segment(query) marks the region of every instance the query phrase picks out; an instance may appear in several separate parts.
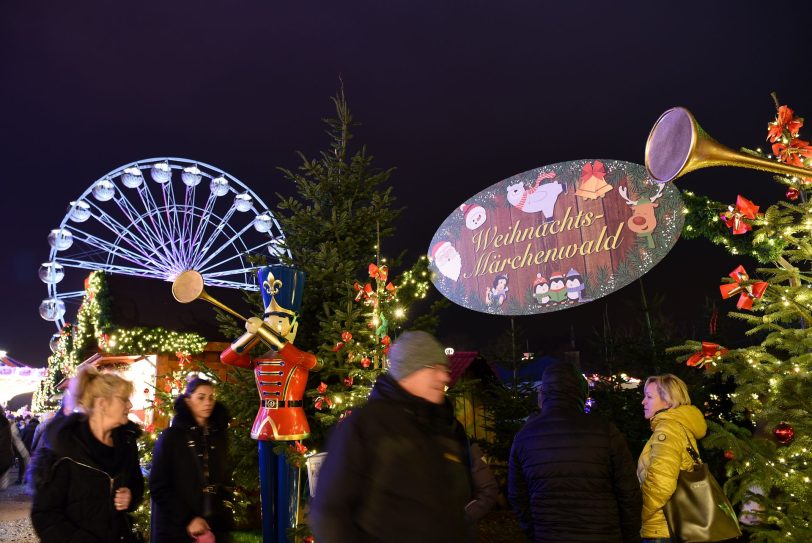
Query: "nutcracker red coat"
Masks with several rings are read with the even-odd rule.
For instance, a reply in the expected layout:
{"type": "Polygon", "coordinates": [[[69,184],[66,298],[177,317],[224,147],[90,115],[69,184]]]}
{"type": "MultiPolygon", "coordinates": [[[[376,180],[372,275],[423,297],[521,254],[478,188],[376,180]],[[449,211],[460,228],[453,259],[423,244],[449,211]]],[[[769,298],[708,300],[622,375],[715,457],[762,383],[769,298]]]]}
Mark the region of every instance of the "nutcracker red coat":
{"type": "Polygon", "coordinates": [[[260,401],[259,409],[251,430],[251,438],[264,441],[278,440],[282,441],[299,440],[309,436],[309,427],[303,407],[303,398],[309,371],[319,368],[319,362],[313,354],[298,349],[292,343],[295,338],[297,326],[297,313],[300,308],[304,279],[304,273],[291,267],[276,265],[262,268],[259,273],[265,310],[263,327],[272,331],[279,340],[279,348],[259,357],[251,358],[248,353],[258,340],[258,335],[248,326],[249,331],[221,353],[221,361],[225,364],[254,370],[260,401]]]}

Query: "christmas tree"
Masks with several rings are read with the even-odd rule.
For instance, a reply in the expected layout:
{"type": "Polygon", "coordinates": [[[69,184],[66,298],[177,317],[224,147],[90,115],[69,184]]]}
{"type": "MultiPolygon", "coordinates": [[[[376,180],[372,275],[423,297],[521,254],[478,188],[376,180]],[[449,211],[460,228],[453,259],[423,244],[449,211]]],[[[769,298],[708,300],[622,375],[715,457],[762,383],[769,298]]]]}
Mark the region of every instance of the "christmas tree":
{"type": "MultiPolygon", "coordinates": [[[[710,342],[689,342],[681,349],[695,352],[687,359],[687,365],[715,370],[735,380],[735,392],[730,393],[731,414],[709,423],[710,433],[702,445],[724,451],[728,476],[725,488],[732,500],[742,506],[742,519],[754,542],[812,542],[812,484],[812,433],[810,363],[812,359],[812,276],[807,270],[812,257],[812,204],[807,199],[810,179],[775,175],[776,181],[786,186],[787,199],[760,211],[760,206],[740,195],[735,204],[727,205],[687,193],[686,238],[703,236],[724,247],[732,254],[752,257],[764,266],[753,270],[760,278],[751,277],[744,266],[736,267],[721,286],[721,297],[736,300],[737,310],[728,315],[749,325],[747,336],[755,340],[752,345],[729,349],[710,342]]],[[[798,136],[804,122],[786,106],[779,106],[776,99],[777,117],[767,127],[772,152],[743,151],[798,166],[810,166],[812,147],[798,136]]]]}
{"type": "MultiPolygon", "coordinates": [[[[332,99],[336,109],[336,118],[325,119],[329,141],[328,149],[311,159],[300,153],[301,165],[295,170],[281,168],[282,175],[293,185],[295,195],[279,198],[277,217],[286,236],[282,246],[291,252],[292,258],[282,257],[282,261],[303,270],[306,274],[299,328],[295,342],[297,348],[316,353],[324,364],[321,370],[310,374],[304,406],[310,422],[311,437],[303,442],[279,442],[275,448],[277,454],[284,453],[292,466],[303,467],[306,457],[322,447],[326,429],[344,417],[356,406],[364,403],[377,376],[387,368],[386,357],[389,346],[408,319],[412,328],[429,329],[436,324],[436,313],[448,303],[443,300],[434,303],[422,316],[410,314],[410,303],[426,297],[429,286],[428,260],[423,255],[411,268],[391,278],[389,265],[398,266],[381,255],[381,243],[394,233],[393,223],[402,210],[396,209],[388,182],[392,169],[383,170],[373,167],[373,159],[362,145],[353,151],[350,145],[354,123],[344,96],[340,94],[332,99]]],[[[228,378],[218,394],[240,426],[241,436],[231,434],[232,457],[246,459],[235,471],[235,481],[249,493],[251,477],[256,484],[256,444],[247,434],[256,411],[256,388],[251,371],[232,370],[237,379],[228,378]]],[[[245,324],[218,310],[221,331],[228,337],[240,337],[245,324]]],[[[245,299],[252,308],[251,314],[262,314],[263,306],[258,293],[246,293],[245,299]]],[[[251,355],[261,355],[268,346],[257,345],[251,355]]],[[[299,526],[292,535],[302,536],[307,533],[306,526],[299,526]]]]}

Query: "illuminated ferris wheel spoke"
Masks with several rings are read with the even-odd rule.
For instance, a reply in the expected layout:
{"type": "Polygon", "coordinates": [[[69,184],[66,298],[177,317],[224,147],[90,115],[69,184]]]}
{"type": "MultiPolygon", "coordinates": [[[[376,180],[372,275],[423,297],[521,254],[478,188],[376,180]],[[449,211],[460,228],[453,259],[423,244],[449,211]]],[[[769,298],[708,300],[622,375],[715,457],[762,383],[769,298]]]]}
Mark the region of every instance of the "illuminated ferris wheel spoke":
{"type": "Polygon", "coordinates": [[[205,263],[209,261],[208,253],[212,246],[218,241],[227,225],[229,220],[234,214],[235,210],[235,206],[232,206],[213,229],[208,238],[203,243],[194,260],[192,269],[197,269],[205,265],[205,263]]]}
{"type": "MultiPolygon", "coordinates": [[[[232,261],[239,261],[243,255],[239,254],[236,254],[227,258],[219,260],[216,265],[209,268],[203,267],[202,263],[199,269],[200,273],[207,273],[207,276],[219,276],[224,274],[222,273],[215,273],[209,270],[232,261]]],[[[263,248],[265,248],[267,244],[262,244],[256,246],[247,248],[246,252],[250,254],[255,254],[261,252],[263,248]]],[[[245,271],[243,268],[238,270],[234,270],[228,273],[241,273],[245,271]]]]}
{"type": "MultiPolygon", "coordinates": [[[[120,264],[113,266],[103,263],[97,263],[79,260],[64,259],[60,261],[66,268],[84,269],[93,271],[98,270],[127,275],[142,277],[155,277],[155,271],[145,272],[143,268],[132,266],[124,266],[120,264]]],[[[60,293],[60,297],[64,296],[60,293]]]]}
{"type": "MultiPolygon", "coordinates": [[[[248,258],[251,253],[261,253],[274,259],[283,254],[291,255],[284,247],[284,236],[278,222],[261,199],[239,180],[212,166],[180,158],[155,158],[124,165],[92,183],[77,200],[70,202],[67,214],[47,238],[51,247],[48,260],[41,265],[39,275],[47,288],[48,296],[40,305],[40,314],[61,329],[65,322],[66,302],[84,296],[84,291],[59,292],[58,287],[71,270],[103,270],[109,273],[170,281],[187,268],[201,271],[206,285],[256,291],[255,267],[248,258]],[[206,180],[208,191],[197,185],[206,180]]],[[[81,274],[72,279],[72,284],[82,279],[81,274]]]]}
{"type": "Polygon", "coordinates": [[[209,195],[204,207],[204,211],[201,215],[201,219],[195,229],[194,233],[189,240],[190,246],[190,254],[191,252],[191,248],[198,245],[201,241],[211,221],[210,221],[217,198],[213,190],[209,195]]]}
{"type": "MultiPolygon", "coordinates": [[[[143,258],[157,267],[168,266],[169,262],[165,261],[157,248],[149,241],[138,235],[142,233],[141,229],[137,223],[130,223],[130,230],[107,214],[103,213],[95,217],[99,223],[104,225],[115,235],[115,239],[122,241],[126,243],[143,258]]],[[[94,244],[88,241],[89,244],[94,245],[94,244]]]]}
{"type": "Polygon", "coordinates": [[[180,249],[176,246],[176,241],[181,239],[179,220],[173,187],[172,183],[167,182],[162,185],[163,190],[164,208],[169,234],[168,241],[172,249],[172,252],[175,256],[175,264],[181,264],[183,260],[180,249]]]}
{"type": "MultiPolygon", "coordinates": [[[[260,286],[256,285],[244,285],[237,281],[230,281],[214,278],[210,280],[207,278],[205,282],[208,286],[220,287],[225,288],[229,288],[252,291],[258,291],[260,286]]],[[[257,268],[253,268],[254,271],[257,268]]]]}
{"type": "MultiPolygon", "coordinates": [[[[232,246],[235,240],[239,239],[253,225],[248,224],[241,230],[237,232],[224,242],[219,245],[219,248],[209,255],[204,260],[196,262],[195,269],[212,269],[206,267],[212,260],[225,250],[232,246]]],[[[222,229],[218,232],[222,234],[222,229]]]]}
{"type": "Polygon", "coordinates": [[[150,254],[159,254],[159,247],[162,246],[160,237],[155,232],[152,228],[147,228],[141,219],[141,214],[130,201],[121,196],[115,200],[120,210],[124,215],[128,223],[137,231],[131,236],[139,239],[150,248],[150,254]]]}
{"type": "Polygon", "coordinates": [[[75,240],[83,242],[90,246],[101,250],[107,252],[108,256],[108,262],[114,261],[117,256],[134,264],[143,266],[149,270],[153,270],[157,273],[163,266],[151,260],[146,258],[142,255],[128,250],[98,237],[78,231],[78,233],[84,235],[74,235],[75,240]]]}
{"type": "Polygon", "coordinates": [[[139,188],[139,195],[146,210],[144,215],[148,218],[151,224],[153,233],[157,238],[159,244],[166,249],[166,242],[170,237],[166,224],[164,223],[162,215],[158,207],[152,194],[148,188],[147,181],[139,188]]]}

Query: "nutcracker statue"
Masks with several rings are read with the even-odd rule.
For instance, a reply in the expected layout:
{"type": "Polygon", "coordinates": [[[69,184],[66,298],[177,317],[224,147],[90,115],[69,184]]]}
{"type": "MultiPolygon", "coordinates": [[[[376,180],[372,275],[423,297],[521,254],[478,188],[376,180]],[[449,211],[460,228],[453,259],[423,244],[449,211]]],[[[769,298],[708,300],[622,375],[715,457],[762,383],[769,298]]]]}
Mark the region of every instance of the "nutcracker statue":
{"type": "Polygon", "coordinates": [[[221,361],[225,364],[254,370],[260,401],[259,408],[251,430],[251,438],[258,440],[264,543],[282,543],[287,541],[286,530],[295,525],[298,508],[298,479],[282,455],[276,455],[273,451],[274,442],[300,440],[309,436],[309,426],[302,406],[309,370],[319,370],[319,362],[313,354],[301,351],[293,345],[298,325],[297,319],[301,304],[305,273],[289,266],[275,265],[259,269],[259,280],[265,310],[262,319],[251,317],[246,322],[246,332],[221,354],[221,361]],[[259,357],[251,358],[248,353],[262,339],[273,349],[259,357]]]}
{"type": "Polygon", "coordinates": [[[258,440],[263,537],[264,543],[283,543],[287,541],[286,531],[295,525],[298,508],[299,485],[298,474],[287,464],[284,454],[276,455],[273,451],[274,442],[300,440],[309,436],[309,427],[303,407],[303,399],[309,371],[320,369],[320,363],[313,354],[299,350],[293,344],[298,326],[298,312],[301,308],[305,272],[283,265],[261,267],[258,273],[265,310],[262,319],[255,316],[247,319],[204,292],[202,275],[194,271],[187,271],[178,276],[173,285],[173,296],[183,304],[198,299],[205,300],[245,321],[246,332],[221,353],[221,361],[227,365],[253,369],[260,398],[259,409],[251,429],[251,438],[258,440]],[[260,341],[272,349],[262,356],[253,358],[248,354],[260,341]]]}

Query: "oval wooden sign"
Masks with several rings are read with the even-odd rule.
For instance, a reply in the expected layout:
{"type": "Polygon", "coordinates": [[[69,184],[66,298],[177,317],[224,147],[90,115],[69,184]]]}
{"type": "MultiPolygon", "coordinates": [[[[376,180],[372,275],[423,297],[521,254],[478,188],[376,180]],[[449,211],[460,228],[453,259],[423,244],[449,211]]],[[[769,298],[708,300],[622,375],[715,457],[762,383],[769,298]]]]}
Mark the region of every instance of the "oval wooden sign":
{"type": "Polygon", "coordinates": [[[650,179],[643,165],[615,160],[580,160],[553,164],[518,174],[495,184],[468,199],[444,221],[433,237],[428,253],[433,283],[442,294],[455,303],[477,311],[503,315],[528,315],[562,310],[603,297],[642,276],[663,258],[675,244],[683,227],[683,205],[678,189],[671,184],[659,184],[650,179]]]}

